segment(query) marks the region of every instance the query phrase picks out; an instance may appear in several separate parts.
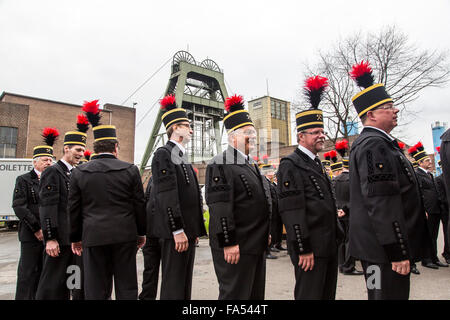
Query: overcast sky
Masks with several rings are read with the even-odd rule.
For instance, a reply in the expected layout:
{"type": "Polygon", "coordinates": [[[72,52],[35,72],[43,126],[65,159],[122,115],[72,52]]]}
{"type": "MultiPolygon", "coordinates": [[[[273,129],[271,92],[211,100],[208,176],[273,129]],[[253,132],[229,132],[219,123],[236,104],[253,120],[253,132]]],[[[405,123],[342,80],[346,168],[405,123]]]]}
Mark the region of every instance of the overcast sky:
{"type": "MultiPolygon", "coordinates": [[[[410,41],[424,49],[450,50],[449,0],[418,1],[381,1],[367,3],[359,1],[236,1],[232,0],[224,1],[96,1],[90,0],[64,1],[0,0],[0,90],[54,100],[80,104],[85,100],[100,99],[100,104],[109,103],[120,104],[139,86],[179,50],[188,50],[198,62],[206,58],[213,59],[224,71],[229,93],[241,93],[247,101],[266,94],[266,78],[269,83],[269,92],[271,96],[290,101],[295,99],[303,82],[303,66],[305,62],[314,62],[316,50],[329,48],[333,43],[358,31],[375,32],[387,25],[395,25],[408,36],[410,41]]],[[[406,128],[406,143],[413,144],[421,139],[428,152],[433,152],[431,123],[437,120],[450,122],[450,85],[445,88],[424,90],[411,107],[418,112],[417,121],[406,128]]],[[[170,62],[155,77],[124,105],[130,106],[136,101],[137,123],[164,92],[170,75],[170,62]]],[[[136,129],[136,163],[140,162],[155,119],[156,111],[146,117],[136,129]]]]}

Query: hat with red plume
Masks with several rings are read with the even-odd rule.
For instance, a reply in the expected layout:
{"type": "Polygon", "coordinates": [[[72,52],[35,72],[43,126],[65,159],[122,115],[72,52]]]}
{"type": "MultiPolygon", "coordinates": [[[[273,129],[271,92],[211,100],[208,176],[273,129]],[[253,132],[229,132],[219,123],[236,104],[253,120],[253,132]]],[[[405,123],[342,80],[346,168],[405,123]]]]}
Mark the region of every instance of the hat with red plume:
{"type": "Polygon", "coordinates": [[[320,102],[325,91],[328,85],[328,79],[324,77],[318,76],[314,76],[306,79],[304,87],[304,94],[308,101],[310,105],[308,109],[300,112],[296,114],[296,118],[297,132],[300,132],[310,128],[324,128],[323,119],[323,114],[322,110],[318,109],[320,102]]]}
{"type": "Polygon", "coordinates": [[[85,101],[82,109],[85,113],[87,118],[92,126],[94,137],[94,141],[111,140],[117,140],[116,126],[112,125],[102,125],[100,122],[101,116],[98,101],[98,99],[91,101],[85,101]]]}
{"type": "Polygon", "coordinates": [[[329,153],[330,152],[326,152],[322,155],[324,156],[324,160],[321,160],[322,164],[327,167],[329,167],[331,164],[331,157],[329,153]]]}
{"type": "Polygon", "coordinates": [[[335,148],[337,152],[341,155],[342,159],[342,164],[344,168],[349,168],[349,157],[348,159],[349,142],[345,139],[343,139],[335,144],[335,148]]]}
{"type": "Polygon", "coordinates": [[[234,95],[230,97],[227,97],[225,101],[224,106],[226,112],[223,121],[228,133],[232,133],[231,132],[247,125],[251,125],[254,126],[249,114],[244,108],[244,98],[240,95],[234,95]]]}
{"type": "Polygon", "coordinates": [[[351,78],[355,81],[358,86],[364,89],[352,98],[353,104],[360,118],[364,116],[369,111],[386,103],[393,102],[393,100],[387,92],[383,83],[374,84],[374,78],[372,73],[372,69],[368,61],[360,61],[360,63],[353,65],[352,69],[349,73],[351,78]]]}
{"type": "Polygon", "coordinates": [[[339,170],[342,168],[342,161],[338,161],[337,154],[338,156],[338,154],[336,150],[331,150],[329,153],[332,163],[333,162],[330,167],[331,167],[332,172],[339,170]]]}
{"type": "Polygon", "coordinates": [[[409,153],[411,157],[413,157],[416,162],[418,162],[424,159],[428,156],[425,151],[422,143],[420,142],[419,142],[412,147],[408,149],[408,153],[409,153]]]}
{"type": "Polygon", "coordinates": [[[185,109],[178,107],[176,101],[174,94],[168,94],[164,98],[160,100],[160,108],[163,113],[161,117],[167,131],[171,125],[181,122],[186,121],[190,122],[189,121],[185,109]]]}
{"type": "Polygon", "coordinates": [[[33,152],[33,158],[44,156],[53,157],[53,146],[55,142],[59,135],[59,131],[55,128],[53,128],[47,127],[43,129],[42,136],[44,140],[45,145],[42,145],[34,147],[33,152]]]}

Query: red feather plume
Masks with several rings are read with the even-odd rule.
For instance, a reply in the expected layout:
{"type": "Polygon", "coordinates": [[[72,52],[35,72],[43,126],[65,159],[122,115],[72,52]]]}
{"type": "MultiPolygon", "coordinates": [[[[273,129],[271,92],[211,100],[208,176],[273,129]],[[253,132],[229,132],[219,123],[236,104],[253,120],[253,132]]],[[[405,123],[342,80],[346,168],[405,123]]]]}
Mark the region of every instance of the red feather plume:
{"type": "Polygon", "coordinates": [[[369,62],[367,60],[365,63],[364,59],[361,63],[353,65],[352,69],[350,72],[350,74],[351,78],[355,80],[366,74],[371,73],[372,73],[372,69],[370,66],[369,62]]]}
{"type": "Polygon", "coordinates": [[[253,160],[257,162],[258,160],[259,162],[259,160],[258,156],[254,156],[253,159],[253,160]]]}
{"type": "Polygon", "coordinates": [[[53,128],[47,127],[43,129],[42,136],[43,137],[46,144],[50,146],[52,146],[59,135],[59,131],[55,128],[53,128]]]}
{"type": "Polygon", "coordinates": [[[332,162],[336,162],[337,160],[337,152],[335,150],[331,150],[329,153],[330,158],[334,161],[332,162]]]}
{"type": "Polygon", "coordinates": [[[174,95],[172,94],[165,96],[164,98],[160,100],[161,110],[168,110],[176,107],[176,100],[174,95]],[[171,107],[173,108],[168,108],[171,107]]]}
{"type": "Polygon", "coordinates": [[[309,91],[315,91],[323,88],[323,89],[327,87],[328,85],[328,79],[317,75],[317,76],[312,77],[308,78],[305,82],[305,89],[309,91]]]}
{"type": "Polygon", "coordinates": [[[324,153],[323,155],[326,160],[330,160],[331,158],[330,153],[328,152],[324,153]]]}
{"type": "Polygon", "coordinates": [[[409,148],[408,151],[409,154],[413,154],[417,152],[417,150],[416,146],[413,146],[409,148]]]}
{"type": "Polygon", "coordinates": [[[82,112],[83,111],[87,113],[90,113],[95,114],[99,113],[99,106],[98,101],[100,100],[96,99],[98,100],[89,101],[91,102],[85,101],[83,104],[82,112]]]}
{"type": "Polygon", "coordinates": [[[439,146],[437,147],[436,148],[437,152],[440,153],[440,146],[439,146]]]}
{"type": "Polygon", "coordinates": [[[86,150],[84,153],[85,158],[86,157],[91,156],[92,152],[90,150],[86,150]]]}
{"type": "Polygon", "coordinates": [[[398,145],[400,148],[401,149],[403,150],[405,147],[405,143],[398,141],[398,143],[397,141],[398,145]]]}
{"type": "Polygon", "coordinates": [[[347,140],[346,141],[345,139],[341,141],[336,143],[335,146],[336,150],[347,150],[349,148],[349,144],[347,140]]]}
{"type": "Polygon", "coordinates": [[[242,96],[236,94],[232,96],[227,98],[226,99],[224,106],[225,110],[228,112],[236,111],[233,109],[239,109],[244,107],[244,100],[242,96]]]}
{"type": "Polygon", "coordinates": [[[83,114],[79,114],[77,117],[77,124],[82,124],[86,125],[89,124],[88,118],[84,115],[83,114]]]}

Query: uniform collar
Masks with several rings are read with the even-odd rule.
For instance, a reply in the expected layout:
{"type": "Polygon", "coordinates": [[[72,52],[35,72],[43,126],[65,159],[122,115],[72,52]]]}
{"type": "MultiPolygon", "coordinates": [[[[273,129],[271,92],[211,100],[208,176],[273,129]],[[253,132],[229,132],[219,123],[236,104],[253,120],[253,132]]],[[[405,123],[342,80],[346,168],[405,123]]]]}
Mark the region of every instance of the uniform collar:
{"type": "Polygon", "coordinates": [[[173,143],[180,149],[183,154],[187,153],[186,152],[186,151],[185,147],[176,141],[171,139],[172,140],[168,140],[173,143]]]}
{"type": "Polygon", "coordinates": [[[66,166],[68,171],[70,172],[74,167],[68,163],[68,162],[63,159],[60,159],[61,162],[66,166]]]}
{"type": "Polygon", "coordinates": [[[364,126],[364,128],[368,128],[376,130],[383,133],[385,135],[389,138],[389,139],[394,141],[396,139],[394,138],[383,130],[379,128],[371,126],[364,126]]]}
{"type": "Polygon", "coordinates": [[[303,146],[299,144],[298,147],[298,149],[304,153],[313,160],[315,160],[317,156],[308,149],[303,146]]]}

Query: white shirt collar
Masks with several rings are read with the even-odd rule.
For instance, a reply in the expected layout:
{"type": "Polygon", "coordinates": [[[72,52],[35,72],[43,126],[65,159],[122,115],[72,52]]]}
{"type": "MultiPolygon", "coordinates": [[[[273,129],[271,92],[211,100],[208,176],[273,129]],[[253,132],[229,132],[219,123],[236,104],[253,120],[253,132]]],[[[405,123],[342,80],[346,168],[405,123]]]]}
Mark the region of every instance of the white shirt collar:
{"type": "Polygon", "coordinates": [[[419,166],[420,169],[424,171],[424,172],[428,174],[428,171],[427,170],[422,168],[422,167],[419,166]]]}
{"type": "Polygon", "coordinates": [[[67,162],[63,159],[60,159],[68,169],[70,172],[74,167],[67,162]]]}
{"type": "Polygon", "coordinates": [[[313,154],[311,151],[299,144],[298,146],[299,150],[303,152],[307,155],[313,160],[315,160],[315,159],[317,155],[313,154]]]}
{"type": "Polygon", "coordinates": [[[34,170],[35,174],[36,173],[39,178],[41,174],[41,173],[42,172],[38,171],[35,167],[34,170]]]}
{"type": "Polygon", "coordinates": [[[364,126],[364,128],[369,128],[377,130],[383,133],[390,139],[394,141],[396,139],[394,138],[383,130],[379,128],[371,126],[364,126]]]}
{"type": "Polygon", "coordinates": [[[246,154],[244,153],[238,149],[237,149],[232,146],[231,147],[241,154],[243,157],[245,159],[249,161],[250,159],[248,155],[244,155],[246,154]]]}
{"type": "Polygon", "coordinates": [[[178,142],[174,140],[169,140],[172,142],[182,151],[183,155],[184,155],[186,151],[184,146],[179,143],[178,142]]]}

